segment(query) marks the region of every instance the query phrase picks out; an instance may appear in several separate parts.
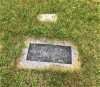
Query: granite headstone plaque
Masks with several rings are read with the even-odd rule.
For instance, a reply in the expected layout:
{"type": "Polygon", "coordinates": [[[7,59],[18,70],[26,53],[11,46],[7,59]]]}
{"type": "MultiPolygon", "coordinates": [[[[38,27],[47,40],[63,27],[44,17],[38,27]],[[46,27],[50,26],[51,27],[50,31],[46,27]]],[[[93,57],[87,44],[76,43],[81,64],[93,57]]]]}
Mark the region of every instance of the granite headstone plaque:
{"type": "Polygon", "coordinates": [[[56,45],[44,44],[40,44],[30,43],[29,46],[28,52],[26,60],[31,61],[46,62],[58,63],[65,64],[72,64],[72,55],[71,46],[66,46],[56,45]]]}

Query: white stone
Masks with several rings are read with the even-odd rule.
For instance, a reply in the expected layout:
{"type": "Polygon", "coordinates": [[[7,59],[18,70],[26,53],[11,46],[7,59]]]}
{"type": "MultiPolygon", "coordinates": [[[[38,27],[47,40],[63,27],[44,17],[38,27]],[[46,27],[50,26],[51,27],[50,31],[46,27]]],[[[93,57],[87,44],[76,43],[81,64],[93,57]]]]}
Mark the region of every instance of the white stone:
{"type": "Polygon", "coordinates": [[[55,14],[39,14],[37,17],[38,20],[42,22],[56,22],[57,20],[57,15],[55,14]]]}

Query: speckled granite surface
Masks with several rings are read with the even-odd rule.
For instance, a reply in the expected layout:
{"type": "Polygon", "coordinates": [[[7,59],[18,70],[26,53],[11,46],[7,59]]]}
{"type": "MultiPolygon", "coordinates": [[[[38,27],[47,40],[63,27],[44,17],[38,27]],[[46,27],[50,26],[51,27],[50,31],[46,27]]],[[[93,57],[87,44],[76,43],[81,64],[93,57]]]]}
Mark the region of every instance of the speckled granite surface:
{"type": "Polygon", "coordinates": [[[57,45],[43,44],[38,44],[30,43],[27,56],[27,60],[33,61],[46,62],[58,63],[67,64],[71,64],[72,62],[72,61],[71,46],[63,46],[57,45]]]}

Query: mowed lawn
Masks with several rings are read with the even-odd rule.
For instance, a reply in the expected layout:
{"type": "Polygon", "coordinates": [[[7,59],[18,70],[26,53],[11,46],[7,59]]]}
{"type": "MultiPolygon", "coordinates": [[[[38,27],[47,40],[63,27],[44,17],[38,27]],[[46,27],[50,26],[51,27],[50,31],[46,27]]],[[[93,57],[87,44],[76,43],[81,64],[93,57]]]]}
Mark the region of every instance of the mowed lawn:
{"type": "Polygon", "coordinates": [[[100,87],[100,3],[95,0],[0,0],[0,87],[100,87]],[[69,72],[71,71],[63,72],[42,71],[18,69],[16,66],[16,59],[20,57],[22,49],[25,47],[24,41],[28,38],[32,38],[33,37],[38,38],[42,37],[46,37],[52,39],[56,38],[60,40],[64,40],[72,42],[78,48],[80,61],[81,63],[80,69],[79,71],[69,72]],[[56,22],[55,23],[51,23],[39,22],[37,19],[37,15],[42,13],[53,13],[57,14],[58,18],[56,22]]]}

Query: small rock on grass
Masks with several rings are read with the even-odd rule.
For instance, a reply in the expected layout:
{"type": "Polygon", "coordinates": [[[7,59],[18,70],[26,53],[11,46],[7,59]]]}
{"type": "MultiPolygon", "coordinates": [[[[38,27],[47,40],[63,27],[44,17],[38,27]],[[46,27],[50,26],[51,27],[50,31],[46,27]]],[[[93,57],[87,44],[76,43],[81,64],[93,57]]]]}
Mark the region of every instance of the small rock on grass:
{"type": "Polygon", "coordinates": [[[56,22],[57,20],[57,15],[55,14],[39,14],[37,17],[38,20],[42,22],[56,22]]]}

